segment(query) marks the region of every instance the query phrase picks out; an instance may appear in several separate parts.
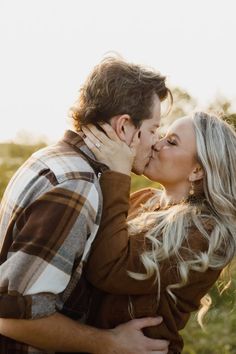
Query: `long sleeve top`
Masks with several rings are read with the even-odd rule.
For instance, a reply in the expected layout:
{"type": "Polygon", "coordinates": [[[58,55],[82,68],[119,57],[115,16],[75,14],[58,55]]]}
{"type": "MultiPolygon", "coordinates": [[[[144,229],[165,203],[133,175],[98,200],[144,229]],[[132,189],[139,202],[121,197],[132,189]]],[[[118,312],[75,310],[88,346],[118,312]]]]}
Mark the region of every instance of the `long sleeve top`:
{"type": "MultiPolygon", "coordinates": [[[[168,285],[180,282],[179,276],[176,267],[176,261],[173,257],[160,263],[160,300],[157,304],[157,284],[154,280],[154,276],[144,280],[137,280],[130,277],[127,271],[145,273],[144,266],[140,260],[140,256],[144,250],[150,249],[150,244],[145,237],[145,233],[129,236],[127,228],[127,217],[132,218],[138,214],[141,204],[145,202],[156,193],[154,189],[144,189],[129,196],[130,184],[130,177],[122,174],[107,171],[101,176],[100,183],[103,194],[103,212],[102,221],[86,267],[86,276],[90,283],[94,286],[88,323],[103,328],[112,328],[133,318],[161,315],[164,321],[160,326],[146,328],[144,332],[148,337],[170,340],[169,354],[182,352],[183,342],[179,332],[186,325],[191,313],[199,308],[201,298],[206,294],[219,277],[221,270],[208,269],[203,273],[190,271],[188,282],[184,287],[172,290],[177,299],[176,303],[166,289],[168,285]]],[[[197,252],[206,250],[207,246],[205,240],[197,229],[191,228],[188,247],[197,252]]]]}
{"type": "MultiPolygon", "coordinates": [[[[0,210],[0,317],[7,318],[32,319],[48,316],[58,311],[72,318],[79,318],[83,312],[80,297],[79,281],[84,261],[90,249],[91,244],[97,232],[102,210],[102,197],[98,178],[88,159],[92,159],[92,154],[86,147],[79,135],[71,131],[67,131],[63,139],[57,143],[34,153],[20,168],[10,182],[3,197],[0,210]]],[[[0,354],[21,353],[45,353],[43,351],[15,341],[0,335],[0,354]]]]}

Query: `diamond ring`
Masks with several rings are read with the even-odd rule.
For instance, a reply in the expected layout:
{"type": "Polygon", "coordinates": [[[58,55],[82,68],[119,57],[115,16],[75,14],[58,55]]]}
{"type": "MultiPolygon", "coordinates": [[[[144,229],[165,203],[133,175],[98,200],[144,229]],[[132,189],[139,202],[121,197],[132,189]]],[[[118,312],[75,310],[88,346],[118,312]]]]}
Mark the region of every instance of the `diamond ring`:
{"type": "Polygon", "coordinates": [[[101,146],[102,145],[98,142],[96,142],[95,145],[99,150],[101,146]]]}

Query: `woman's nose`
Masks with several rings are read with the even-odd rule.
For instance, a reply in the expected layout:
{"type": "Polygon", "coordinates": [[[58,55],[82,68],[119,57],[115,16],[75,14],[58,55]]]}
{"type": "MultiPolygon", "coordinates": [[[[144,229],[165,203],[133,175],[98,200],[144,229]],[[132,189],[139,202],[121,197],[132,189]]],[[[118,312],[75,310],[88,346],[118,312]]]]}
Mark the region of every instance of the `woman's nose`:
{"type": "Polygon", "coordinates": [[[160,151],[161,147],[161,141],[159,139],[158,137],[158,139],[155,143],[154,145],[153,143],[153,150],[158,151],[160,151]]]}

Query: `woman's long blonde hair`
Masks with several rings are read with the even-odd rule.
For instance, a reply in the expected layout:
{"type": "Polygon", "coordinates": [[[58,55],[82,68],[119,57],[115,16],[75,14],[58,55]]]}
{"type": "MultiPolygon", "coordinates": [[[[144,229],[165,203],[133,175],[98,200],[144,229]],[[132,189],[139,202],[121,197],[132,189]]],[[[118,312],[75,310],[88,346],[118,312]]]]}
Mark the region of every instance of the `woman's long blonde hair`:
{"type": "MultiPolygon", "coordinates": [[[[152,246],[140,256],[147,274],[134,273],[130,272],[130,276],[141,280],[156,275],[156,280],[160,284],[160,262],[173,256],[177,261],[177,268],[181,281],[177,284],[172,284],[167,287],[168,293],[176,300],[173,290],[183,286],[187,283],[189,272],[192,270],[204,273],[208,268],[215,269],[222,269],[229,264],[236,253],[236,134],[231,126],[219,117],[202,112],[198,112],[193,114],[193,119],[197,149],[197,158],[204,171],[203,184],[203,190],[204,202],[187,202],[173,206],[166,210],[152,211],[159,200],[159,195],[154,196],[144,207],[141,214],[129,222],[129,235],[145,232],[147,240],[152,246]],[[189,251],[185,260],[181,255],[181,250],[188,242],[191,236],[191,232],[194,228],[199,230],[207,245],[206,250],[197,252],[189,251]]],[[[202,325],[202,318],[210,304],[209,297],[205,296],[202,300],[202,307],[198,314],[198,321],[202,325]]],[[[160,297],[160,286],[158,287],[158,302],[160,297]]]]}

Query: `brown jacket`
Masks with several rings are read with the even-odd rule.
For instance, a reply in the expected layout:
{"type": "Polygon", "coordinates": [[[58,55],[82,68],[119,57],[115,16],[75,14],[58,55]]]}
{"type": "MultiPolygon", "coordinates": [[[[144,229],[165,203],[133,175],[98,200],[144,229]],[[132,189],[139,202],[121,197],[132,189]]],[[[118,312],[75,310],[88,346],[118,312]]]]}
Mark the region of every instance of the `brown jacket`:
{"type": "MultiPolygon", "coordinates": [[[[160,269],[161,279],[160,290],[161,294],[159,304],[157,304],[157,285],[154,281],[154,277],[146,280],[136,280],[127,275],[127,270],[146,273],[140,259],[140,255],[145,249],[150,248],[144,234],[129,237],[126,224],[127,216],[129,210],[129,217],[133,218],[137,214],[141,204],[146,202],[154,193],[154,189],[144,189],[133,194],[130,199],[130,209],[129,205],[130,177],[107,170],[102,176],[100,181],[104,199],[102,222],[97,236],[94,242],[89,260],[86,269],[86,276],[90,283],[94,286],[88,323],[101,328],[112,328],[133,318],[161,315],[164,321],[160,326],[146,328],[144,331],[146,335],[153,338],[166,339],[170,341],[169,353],[181,353],[183,342],[179,332],[186,325],[191,313],[199,308],[200,300],[212,286],[220,275],[220,270],[213,270],[209,269],[203,273],[191,271],[188,284],[181,288],[173,291],[177,299],[177,304],[166,290],[167,285],[179,282],[178,274],[176,270],[176,263],[174,259],[162,262],[160,269]]],[[[188,246],[192,249],[198,251],[206,250],[206,243],[197,229],[191,229],[191,235],[188,246]]]]}

